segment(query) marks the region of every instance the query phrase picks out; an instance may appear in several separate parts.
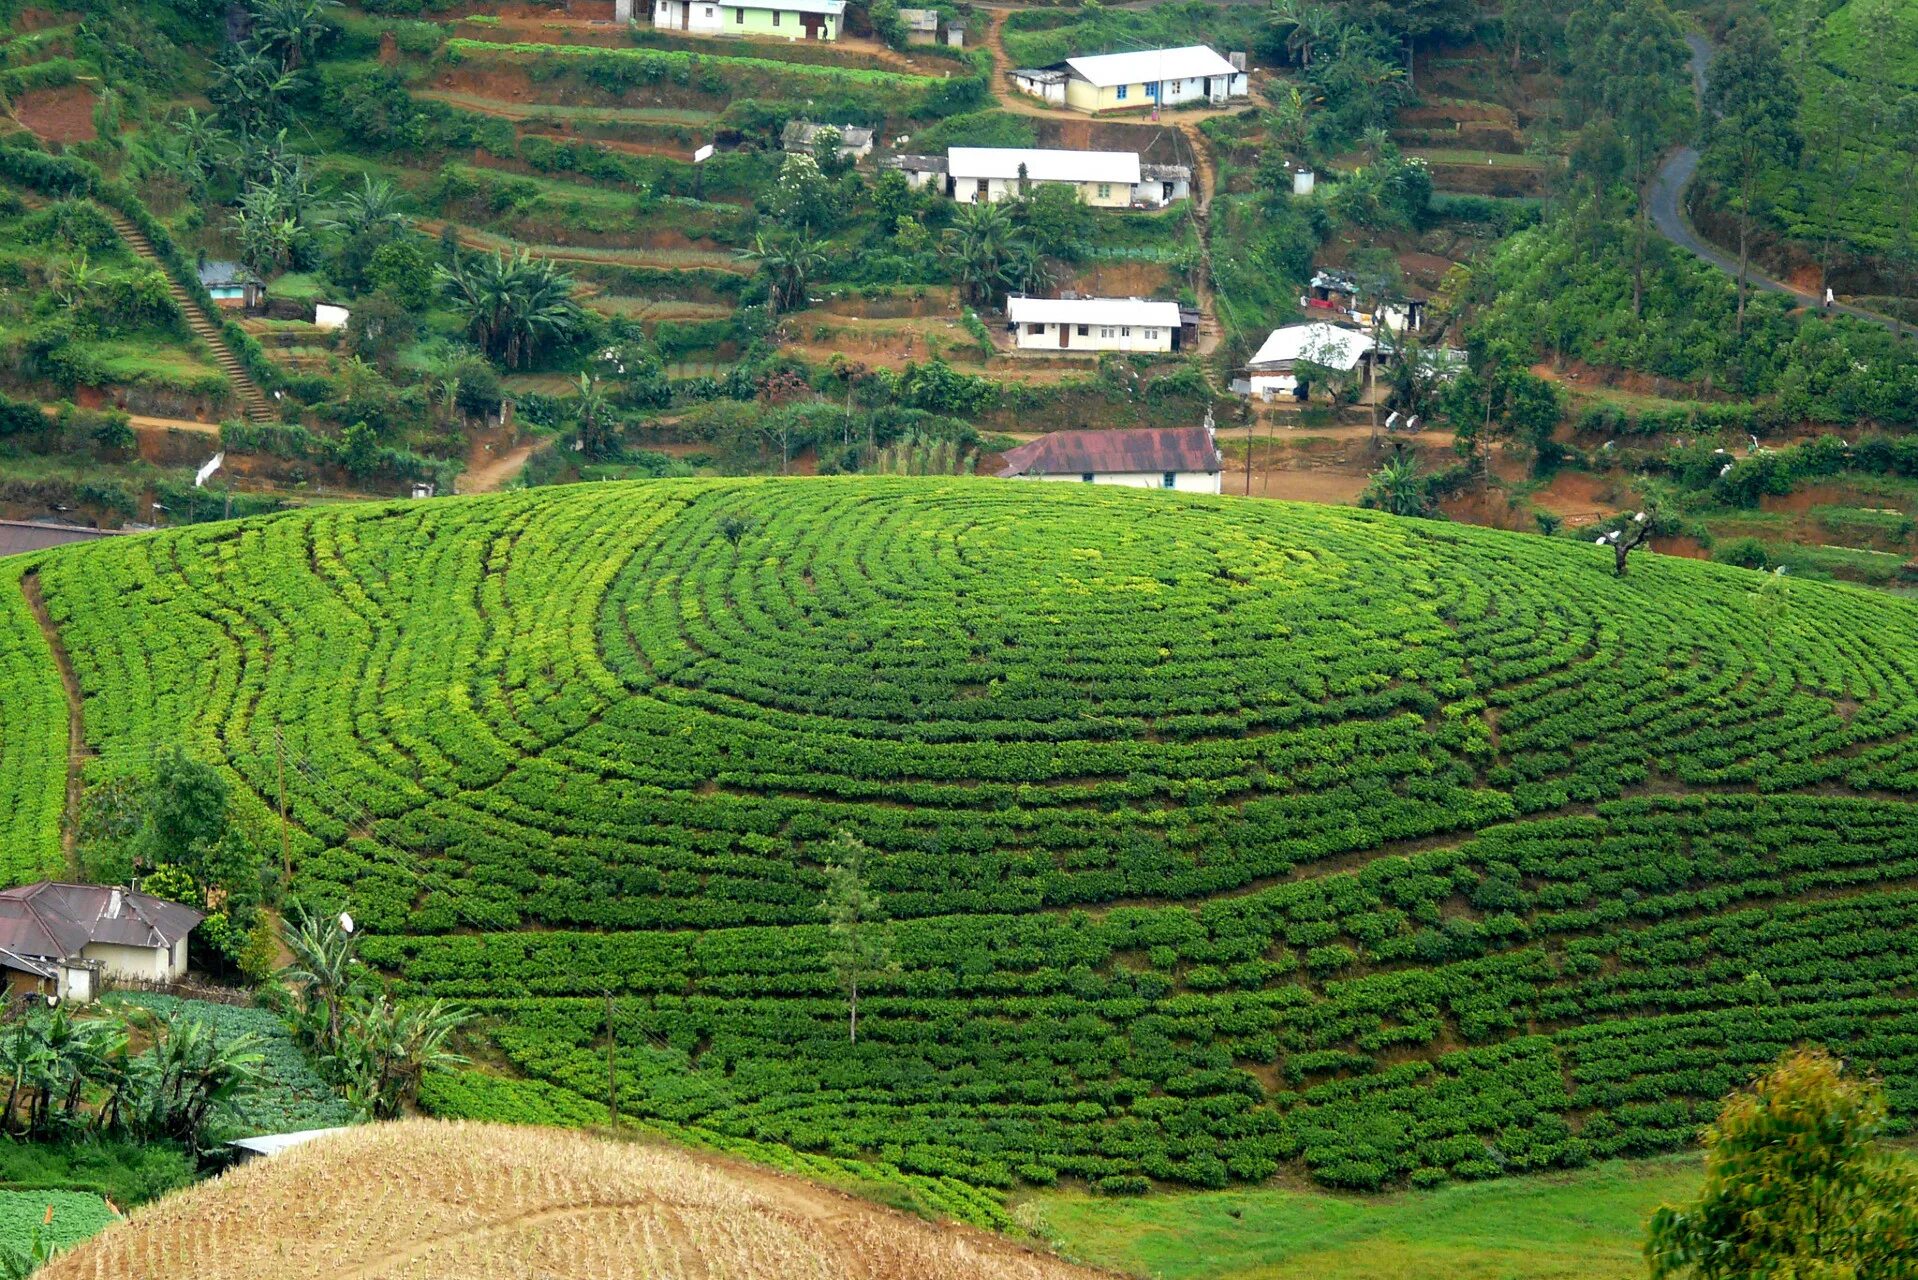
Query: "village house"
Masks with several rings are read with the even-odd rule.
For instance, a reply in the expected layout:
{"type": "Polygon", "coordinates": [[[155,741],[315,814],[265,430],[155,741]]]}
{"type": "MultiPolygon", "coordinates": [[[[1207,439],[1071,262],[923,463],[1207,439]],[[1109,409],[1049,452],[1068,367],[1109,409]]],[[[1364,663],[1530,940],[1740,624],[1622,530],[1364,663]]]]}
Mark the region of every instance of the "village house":
{"type": "Polygon", "coordinates": [[[1374,341],[1366,334],[1324,322],[1291,325],[1273,331],[1247,364],[1245,379],[1234,382],[1234,390],[1268,400],[1275,395],[1289,395],[1302,400],[1310,395],[1310,378],[1296,367],[1305,364],[1351,373],[1374,355],[1374,341]]]}
{"type": "Polygon", "coordinates": [[[871,128],[849,125],[828,125],[800,120],[788,121],[782,133],[782,148],[787,153],[814,155],[816,139],[821,130],[830,128],[839,134],[838,156],[842,159],[858,161],[870,155],[874,146],[874,132],[871,128]]]}
{"type": "Polygon", "coordinates": [[[1007,301],[1008,326],[1015,346],[1021,350],[1081,352],[1091,356],[1104,351],[1169,353],[1181,348],[1181,310],[1176,302],[1121,298],[1041,298],[1014,296],[1007,301]]]}
{"type": "Polygon", "coordinates": [[[1210,425],[1191,428],[1056,431],[1004,453],[999,478],[1115,485],[1220,494],[1222,462],[1210,425]]]}
{"type": "Polygon", "coordinates": [[[266,294],[265,287],[259,276],[240,263],[227,260],[209,260],[200,264],[197,270],[198,279],[216,304],[223,308],[256,310],[264,305],[266,294]]]}
{"type": "Polygon", "coordinates": [[[1190,170],[1184,166],[1141,165],[1138,153],[1034,149],[953,147],[946,156],[895,155],[885,163],[902,171],[914,188],[934,187],[960,203],[997,202],[1016,197],[1042,185],[1061,184],[1075,187],[1084,203],[1095,208],[1160,208],[1190,195],[1190,170]]]}
{"type": "Polygon", "coordinates": [[[898,16],[905,30],[907,44],[929,45],[938,43],[939,15],[937,9],[923,8],[898,8],[898,16]]]}
{"type": "MultiPolygon", "coordinates": [[[[837,40],[841,30],[846,0],[659,0],[655,0],[653,14],[654,26],[662,29],[725,35],[782,37],[789,40],[837,40]]],[[[617,0],[620,6],[628,6],[631,0],[617,0]]]]}
{"type": "Polygon", "coordinates": [[[1017,69],[1009,73],[1015,88],[1049,102],[1093,114],[1199,103],[1222,103],[1249,95],[1248,72],[1207,46],[1191,46],[1071,58],[1047,67],[1017,69]]]}
{"type": "MultiPolygon", "coordinates": [[[[1334,313],[1370,329],[1374,319],[1373,313],[1360,309],[1360,290],[1354,279],[1346,273],[1330,270],[1320,270],[1315,273],[1299,302],[1303,308],[1334,313]]],[[[1388,331],[1417,333],[1423,329],[1426,303],[1423,298],[1395,294],[1380,301],[1376,308],[1378,328],[1388,331]]]]}
{"type": "Polygon", "coordinates": [[[99,995],[103,978],[163,982],[177,981],[187,973],[187,937],[204,917],[197,910],[150,895],[113,886],[42,882],[0,891],[0,966],[11,996],[37,993],[88,1002],[99,995]]]}

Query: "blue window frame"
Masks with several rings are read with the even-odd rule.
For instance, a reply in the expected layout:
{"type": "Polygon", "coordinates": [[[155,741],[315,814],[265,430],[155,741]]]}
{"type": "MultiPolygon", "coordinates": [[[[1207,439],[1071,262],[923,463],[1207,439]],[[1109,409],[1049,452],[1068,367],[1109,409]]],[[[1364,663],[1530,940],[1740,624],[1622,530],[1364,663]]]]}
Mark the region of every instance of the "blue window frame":
{"type": "Polygon", "coordinates": [[[1127,99],[1129,86],[1121,84],[1117,87],[1115,96],[1117,100],[1123,101],[1127,99]]]}

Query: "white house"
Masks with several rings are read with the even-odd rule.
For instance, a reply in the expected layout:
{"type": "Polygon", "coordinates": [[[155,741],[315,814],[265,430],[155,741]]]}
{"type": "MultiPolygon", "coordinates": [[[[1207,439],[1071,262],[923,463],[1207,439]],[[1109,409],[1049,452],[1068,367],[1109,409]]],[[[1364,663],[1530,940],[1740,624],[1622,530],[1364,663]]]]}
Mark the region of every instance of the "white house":
{"type": "Polygon", "coordinates": [[[1050,102],[1090,113],[1137,110],[1194,103],[1223,103],[1249,94],[1248,73],[1207,46],[1190,46],[1071,58],[1047,68],[1019,68],[1010,73],[1016,88],[1050,102]]]}
{"type": "Polygon", "coordinates": [[[1309,393],[1309,382],[1301,382],[1294,367],[1301,362],[1349,372],[1373,355],[1374,341],[1364,333],[1323,322],[1292,325],[1274,330],[1246,365],[1245,391],[1265,399],[1277,394],[1289,394],[1303,400],[1309,393]]]}
{"type": "MultiPolygon", "coordinates": [[[[654,0],[653,19],[656,28],[718,35],[763,36],[793,40],[836,40],[841,33],[846,0],[654,0]]],[[[615,17],[620,20],[630,20],[630,0],[616,0],[615,17]]]]}
{"type": "Polygon", "coordinates": [[[1180,309],[1177,303],[1129,298],[1072,298],[1050,299],[1014,295],[1007,303],[1008,322],[1014,345],[1021,350],[1082,352],[1089,355],[1105,351],[1134,352],[1170,352],[1178,349],[1180,337],[1180,309]]]}
{"type": "Polygon", "coordinates": [[[1218,494],[1221,490],[1222,459],[1210,427],[1058,431],[1004,453],[999,478],[1104,484],[1218,494]]]}
{"type": "Polygon", "coordinates": [[[98,977],[177,982],[187,971],[187,937],[205,916],[197,910],[150,895],[113,886],[42,882],[0,891],[0,962],[12,990],[33,989],[85,1001],[98,994],[98,977]]]}
{"type": "Polygon", "coordinates": [[[887,157],[882,164],[900,170],[914,188],[933,187],[961,203],[999,202],[1048,184],[1072,186],[1086,205],[1097,208],[1160,208],[1191,195],[1191,172],[1185,165],[1142,165],[1138,153],[1014,148],[953,147],[945,157],[905,154],[887,157]]]}

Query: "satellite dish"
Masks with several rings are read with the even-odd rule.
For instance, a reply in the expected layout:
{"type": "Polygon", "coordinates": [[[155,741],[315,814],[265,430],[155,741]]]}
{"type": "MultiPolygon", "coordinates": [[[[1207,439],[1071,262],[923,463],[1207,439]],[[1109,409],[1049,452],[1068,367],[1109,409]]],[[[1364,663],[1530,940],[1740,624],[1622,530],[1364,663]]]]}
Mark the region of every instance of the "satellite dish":
{"type": "Polygon", "coordinates": [[[342,932],[351,935],[355,929],[355,923],[349,912],[342,911],[338,918],[338,923],[342,932]]]}

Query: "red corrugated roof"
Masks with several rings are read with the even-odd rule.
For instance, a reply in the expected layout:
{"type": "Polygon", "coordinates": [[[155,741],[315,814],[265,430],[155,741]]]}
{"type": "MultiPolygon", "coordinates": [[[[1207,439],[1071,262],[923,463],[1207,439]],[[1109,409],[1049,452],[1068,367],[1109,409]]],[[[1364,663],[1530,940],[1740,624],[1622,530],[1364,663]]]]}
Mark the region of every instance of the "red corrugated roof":
{"type": "Polygon", "coordinates": [[[1004,453],[1000,477],[1089,473],[1218,472],[1222,462],[1210,432],[1206,427],[1181,428],[1065,431],[1053,433],[1004,453]]]}

